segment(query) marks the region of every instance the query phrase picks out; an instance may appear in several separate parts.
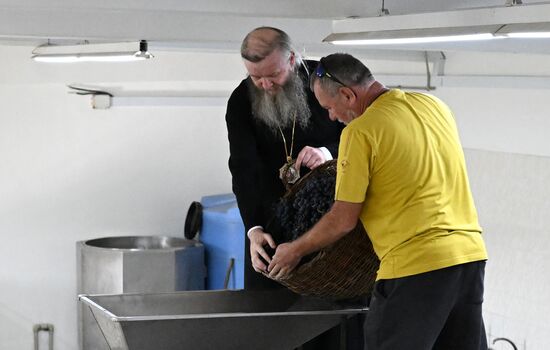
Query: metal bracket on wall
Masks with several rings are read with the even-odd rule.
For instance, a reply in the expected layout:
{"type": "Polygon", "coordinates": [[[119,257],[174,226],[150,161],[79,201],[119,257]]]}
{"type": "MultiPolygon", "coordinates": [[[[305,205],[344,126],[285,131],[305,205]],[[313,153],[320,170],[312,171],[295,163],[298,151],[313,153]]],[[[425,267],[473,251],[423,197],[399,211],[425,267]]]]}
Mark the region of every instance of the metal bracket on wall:
{"type": "Polygon", "coordinates": [[[389,10],[386,8],[385,8],[384,4],[384,0],[382,0],[381,9],[380,9],[378,14],[380,15],[378,16],[385,16],[390,14],[389,10]]]}
{"type": "Polygon", "coordinates": [[[443,51],[431,51],[430,52],[426,52],[426,62],[429,62],[428,61],[433,63],[433,72],[434,72],[436,76],[443,76],[445,73],[445,69],[446,57],[443,51]]]}
{"type": "Polygon", "coordinates": [[[444,70],[445,66],[446,58],[443,52],[432,52],[424,51],[424,59],[426,70],[426,86],[417,86],[415,85],[411,86],[401,85],[387,86],[391,88],[396,88],[412,90],[422,90],[431,91],[436,90],[436,87],[432,85],[432,74],[430,70],[430,63],[434,64],[433,65],[433,72],[439,77],[444,76],[444,70]]]}
{"type": "Polygon", "coordinates": [[[522,2],[522,0],[506,0],[505,5],[506,6],[512,6],[524,4],[522,2]]]}
{"type": "Polygon", "coordinates": [[[66,86],[70,89],[69,93],[81,95],[92,95],[91,104],[93,109],[105,109],[110,108],[112,103],[111,100],[114,95],[107,91],[82,87],[75,86],[74,84],[69,84],[66,86]]]}
{"type": "Polygon", "coordinates": [[[48,333],[48,341],[49,347],[48,345],[49,350],[53,350],[53,338],[54,328],[53,324],[36,324],[33,326],[34,338],[34,350],[39,350],[39,335],[38,333],[42,331],[47,331],[48,333]]]}

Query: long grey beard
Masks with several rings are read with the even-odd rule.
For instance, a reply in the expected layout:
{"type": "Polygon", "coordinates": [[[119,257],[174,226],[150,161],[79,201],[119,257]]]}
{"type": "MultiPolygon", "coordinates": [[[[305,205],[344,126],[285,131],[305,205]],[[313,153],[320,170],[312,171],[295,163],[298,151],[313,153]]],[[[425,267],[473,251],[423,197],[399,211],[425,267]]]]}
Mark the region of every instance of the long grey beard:
{"type": "Polygon", "coordinates": [[[275,95],[271,95],[263,90],[258,88],[250,81],[249,87],[252,104],[252,109],[254,117],[266,124],[271,131],[275,133],[279,133],[279,128],[283,129],[292,126],[294,119],[296,115],[296,123],[303,128],[306,128],[310,120],[311,114],[307,101],[307,95],[304,89],[304,84],[299,75],[292,71],[287,82],[275,95]]]}

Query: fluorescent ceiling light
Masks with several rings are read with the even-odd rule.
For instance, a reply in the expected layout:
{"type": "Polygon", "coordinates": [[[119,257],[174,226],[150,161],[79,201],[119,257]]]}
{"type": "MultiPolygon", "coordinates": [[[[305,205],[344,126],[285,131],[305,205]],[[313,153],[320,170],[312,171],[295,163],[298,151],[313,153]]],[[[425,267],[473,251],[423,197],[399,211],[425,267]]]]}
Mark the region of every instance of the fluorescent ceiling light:
{"type": "Polygon", "coordinates": [[[494,39],[493,32],[499,29],[499,26],[475,26],[477,27],[459,28],[433,28],[421,29],[399,30],[378,31],[351,33],[338,33],[332,34],[323,40],[339,45],[378,45],[409,44],[443,42],[471,41],[486,40],[494,39]]]}
{"type": "Polygon", "coordinates": [[[486,40],[492,40],[506,38],[550,38],[550,3],[543,4],[521,5],[505,7],[479,8],[453,11],[391,16],[392,15],[364,18],[353,18],[333,21],[333,32],[322,41],[340,45],[385,45],[454,42],[486,40]]]}
{"type": "Polygon", "coordinates": [[[62,45],[50,45],[40,46],[33,50],[32,59],[39,62],[56,62],[60,63],[71,62],[123,62],[144,60],[154,57],[147,50],[147,42],[143,40],[138,42],[111,43],[103,44],[62,45]]]}
{"type": "Polygon", "coordinates": [[[525,32],[523,33],[512,33],[506,34],[506,37],[515,38],[550,38],[550,32],[525,32]]]}
{"type": "Polygon", "coordinates": [[[431,43],[444,42],[474,41],[495,39],[493,35],[489,33],[483,33],[481,34],[460,35],[442,36],[420,37],[397,38],[381,39],[366,39],[344,40],[336,40],[330,41],[336,45],[383,45],[406,44],[431,43]]]}

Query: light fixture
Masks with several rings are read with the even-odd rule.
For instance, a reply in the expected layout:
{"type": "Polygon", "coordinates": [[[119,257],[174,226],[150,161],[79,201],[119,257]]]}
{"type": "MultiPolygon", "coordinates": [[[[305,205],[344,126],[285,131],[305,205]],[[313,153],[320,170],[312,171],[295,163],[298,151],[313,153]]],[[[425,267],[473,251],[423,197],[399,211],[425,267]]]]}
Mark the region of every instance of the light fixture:
{"type": "Polygon", "coordinates": [[[333,32],[322,41],[340,45],[384,45],[430,43],[466,41],[493,40],[507,38],[550,38],[550,3],[540,3],[486,8],[479,8],[442,12],[425,13],[393,16],[389,15],[365,18],[353,18],[333,21],[333,32]]]}
{"type": "Polygon", "coordinates": [[[144,39],[138,42],[109,43],[95,44],[67,45],[45,45],[37,47],[33,50],[31,58],[36,61],[43,62],[122,62],[143,60],[148,59],[154,56],[147,51],[147,43],[144,39]]]}
{"type": "Polygon", "coordinates": [[[397,30],[377,31],[350,33],[342,33],[332,34],[324,40],[337,45],[379,45],[408,44],[461,41],[474,41],[495,39],[492,32],[499,29],[501,26],[476,26],[478,27],[458,28],[438,28],[435,31],[433,28],[425,29],[411,29],[397,30]]]}

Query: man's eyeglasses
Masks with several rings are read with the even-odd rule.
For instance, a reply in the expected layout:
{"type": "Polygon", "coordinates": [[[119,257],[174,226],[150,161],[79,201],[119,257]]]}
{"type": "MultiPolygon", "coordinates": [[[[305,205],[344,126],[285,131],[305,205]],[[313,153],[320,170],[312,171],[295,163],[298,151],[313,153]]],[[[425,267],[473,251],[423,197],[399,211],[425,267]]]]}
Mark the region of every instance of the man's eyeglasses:
{"type": "Polygon", "coordinates": [[[348,86],[345,84],[329,72],[328,71],[324,65],[321,59],[315,71],[315,75],[320,78],[325,77],[325,76],[332,80],[333,81],[340,84],[345,87],[348,86]]]}

